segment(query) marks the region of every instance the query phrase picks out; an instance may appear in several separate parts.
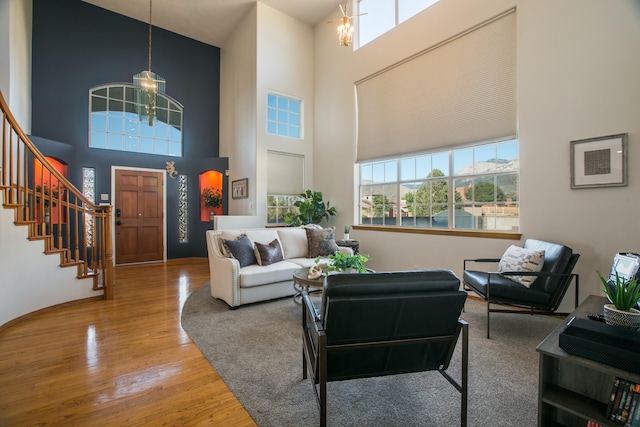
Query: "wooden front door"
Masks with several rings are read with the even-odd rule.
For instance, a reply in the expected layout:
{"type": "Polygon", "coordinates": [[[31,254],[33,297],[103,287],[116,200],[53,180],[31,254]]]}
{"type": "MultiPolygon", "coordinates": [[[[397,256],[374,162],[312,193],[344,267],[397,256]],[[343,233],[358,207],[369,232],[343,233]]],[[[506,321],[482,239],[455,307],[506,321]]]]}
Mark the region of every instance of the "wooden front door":
{"type": "Polygon", "coordinates": [[[116,170],[115,177],[115,206],[116,264],[123,264],[156,261],[160,261],[164,259],[163,214],[163,177],[161,172],[155,172],[128,170],[116,170]]]}

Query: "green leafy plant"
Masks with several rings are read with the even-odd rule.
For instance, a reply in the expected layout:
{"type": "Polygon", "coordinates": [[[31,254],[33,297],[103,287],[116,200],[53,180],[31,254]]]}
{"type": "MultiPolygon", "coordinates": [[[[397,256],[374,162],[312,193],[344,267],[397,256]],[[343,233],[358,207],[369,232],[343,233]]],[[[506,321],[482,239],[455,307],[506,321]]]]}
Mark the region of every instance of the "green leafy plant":
{"type": "Polygon", "coordinates": [[[309,224],[319,224],[324,219],[328,221],[329,217],[337,214],[335,207],[331,207],[329,202],[323,202],[323,192],[307,190],[299,195],[299,200],[293,203],[297,209],[297,213],[288,212],[285,217],[285,224],[292,226],[299,226],[309,224]]]}
{"type": "Polygon", "coordinates": [[[208,187],[203,190],[202,195],[204,202],[205,207],[213,209],[213,208],[217,208],[221,205],[222,201],[222,194],[220,190],[214,187],[208,187]]]}
{"type": "MultiPolygon", "coordinates": [[[[325,269],[327,272],[336,271],[343,272],[352,269],[360,273],[365,273],[366,271],[365,263],[370,259],[360,254],[347,255],[341,251],[337,251],[335,254],[326,256],[330,260],[326,265],[325,269]]],[[[314,262],[318,263],[322,262],[321,258],[316,258],[314,262]]]]}
{"type": "Polygon", "coordinates": [[[616,309],[623,311],[630,311],[630,309],[636,306],[640,300],[640,282],[637,281],[635,277],[627,282],[616,273],[616,281],[605,279],[598,271],[597,273],[604,286],[605,293],[616,309]]]}

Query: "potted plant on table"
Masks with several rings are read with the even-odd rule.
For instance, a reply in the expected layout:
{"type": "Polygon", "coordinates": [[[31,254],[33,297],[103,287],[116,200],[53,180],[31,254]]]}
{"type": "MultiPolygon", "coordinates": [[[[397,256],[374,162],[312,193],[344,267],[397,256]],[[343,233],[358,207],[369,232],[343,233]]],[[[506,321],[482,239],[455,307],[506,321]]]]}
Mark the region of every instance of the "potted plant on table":
{"type": "Polygon", "coordinates": [[[615,281],[606,279],[598,272],[599,277],[604,286],[604,290],[611,304],[604,304],[604,314],[606,323],[612,325],[635,329],[640,327],[640,310],[634,308],[640,300],[640,284],[635,277],[627,281],[616,272],[615,281]]]}
{"type": "Polygon", "coordinates": [[[215,214],[214,209],[219,207],[222,202],[222,194],[220,190],[214,187],[206,187],[202,193],[202,197],[204,202],[204,206],[210,209],[210,218],[212,221],[215,214]]]}
{"type": "Polygon", "coordinates": [[[350,227],[349,225],[345,225],[344,232],[344,239],[345,241],[349,241],[350,239],[350,227]]]}
{"type": "MultiPolygon", "coordinates": [[[[332,272],[349,273],[366,273],[367,270],[364,264],[369,260],[367,257],[360,254],[347,255],[340,251],[335,252],[337,253],[327,256],[329,262],[325,264],[325,272],[328,273],[332,272]]],[[[322,259],[316,258],[315,262],[320,263],[322,259]]]]}

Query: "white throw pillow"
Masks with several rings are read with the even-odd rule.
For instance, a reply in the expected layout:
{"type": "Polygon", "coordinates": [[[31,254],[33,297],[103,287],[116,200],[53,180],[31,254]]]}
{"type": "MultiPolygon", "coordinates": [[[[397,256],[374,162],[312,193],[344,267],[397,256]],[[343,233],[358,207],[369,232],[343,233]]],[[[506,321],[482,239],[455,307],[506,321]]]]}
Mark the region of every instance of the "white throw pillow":
{"type": "MultiPolygon", "coordinates": [[[[538,251],[524,248],[512,245],[504,253],[499,263],[498,268],[498,272],[541,272],[544,262],[544,251],[538,251]]],[[[505,276],[510,279],[519,283],[529,288],[536,279],[536,276],[505,276]]]]}

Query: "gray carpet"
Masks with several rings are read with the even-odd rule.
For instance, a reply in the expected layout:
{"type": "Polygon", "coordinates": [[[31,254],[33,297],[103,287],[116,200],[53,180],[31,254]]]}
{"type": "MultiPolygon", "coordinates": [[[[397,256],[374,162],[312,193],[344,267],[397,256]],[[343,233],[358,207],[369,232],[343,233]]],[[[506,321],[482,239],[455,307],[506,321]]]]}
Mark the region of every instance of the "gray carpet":
{"type": "MultiPolygon", "coordinates": [[[[310,426],[319,424],[318,410],[310,380],[302,380],[301,308],[289,298],[246,306],[231,311],[224,302],[211,298],[208,282],[193,293],[183,306],[182,325],[184,329],[260,427],[310,426]]],[[[485,303],[469,298],[462,316],[470,325],[469,410],[469,426],[495,426],[537,425],[538,354],[534,348],[562,320],[543,316],[492,314],[492,339],[486,340],[485,303]]],[[[333,426],[442,426],[459,425],[460,395],[438,372],[421,373],[328,383],[328,425],[333,426]]],[[[459,378],[459,343],[449,371],[455,378],[459,378]]]]}

